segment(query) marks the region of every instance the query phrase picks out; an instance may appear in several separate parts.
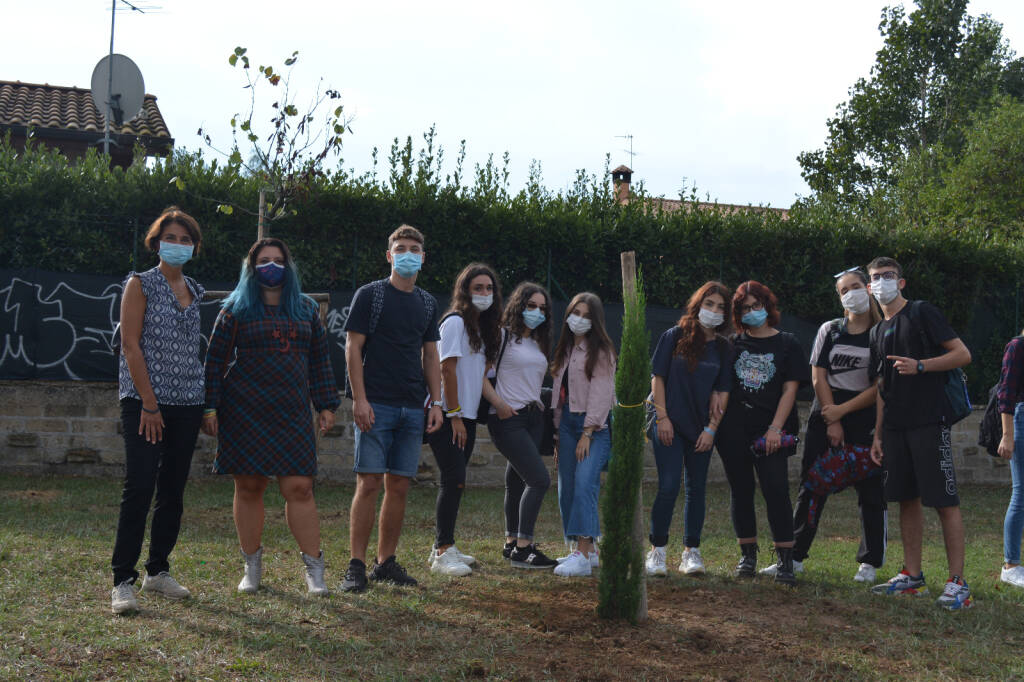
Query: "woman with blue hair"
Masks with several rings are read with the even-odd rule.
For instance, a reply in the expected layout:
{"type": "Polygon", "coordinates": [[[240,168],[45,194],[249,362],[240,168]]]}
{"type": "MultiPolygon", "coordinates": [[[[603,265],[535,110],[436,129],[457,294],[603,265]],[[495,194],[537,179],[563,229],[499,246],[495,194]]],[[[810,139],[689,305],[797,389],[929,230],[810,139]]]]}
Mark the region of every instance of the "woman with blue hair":
{"type": "Polygon", "coordinates": [[[316,442],[309,410],[310,400],[319,414],[319,427],[322,433],[332,428],[340,401],[328,354],[328,343],[316,303],[302,293],[299,276],[287,246],[280,239],[268,238],[255,242],[243,263],[239,283],[225,301],[213,330],[206,362],[206,407],[202,430],[219,438],[218,451],[213,466],[214,473],[233,475],[235,486],[233,508],[235,524],[245,562],[245,574],[237,590],[252,593],[260,587],[262,568],[263,495],[272,477],[276,476],[285,504],[286,521],[300,548],[310,595],[327,595],[317,511],[313,494],[313,478],[317,471],[316,442]],[[234,364],[227,368],[234,353],[234,364]]]}

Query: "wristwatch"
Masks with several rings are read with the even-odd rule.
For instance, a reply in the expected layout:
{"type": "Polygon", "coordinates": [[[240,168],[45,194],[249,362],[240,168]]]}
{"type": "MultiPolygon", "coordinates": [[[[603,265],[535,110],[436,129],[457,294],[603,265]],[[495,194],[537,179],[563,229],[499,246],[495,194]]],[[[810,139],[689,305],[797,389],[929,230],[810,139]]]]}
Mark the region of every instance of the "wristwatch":
{"type": "Polygon", "coordinates": [[[430,403],[430,407],[438,407],[443,409],[443,405],[442,401],[438,400],[435,400],[430,403]]]}
{"type": "Polygon", "coordinates": [[[923,364],[923,360],[918,360],[916,367],[916,371],[920,374],[925,372],[925,369],[923,364]]]}

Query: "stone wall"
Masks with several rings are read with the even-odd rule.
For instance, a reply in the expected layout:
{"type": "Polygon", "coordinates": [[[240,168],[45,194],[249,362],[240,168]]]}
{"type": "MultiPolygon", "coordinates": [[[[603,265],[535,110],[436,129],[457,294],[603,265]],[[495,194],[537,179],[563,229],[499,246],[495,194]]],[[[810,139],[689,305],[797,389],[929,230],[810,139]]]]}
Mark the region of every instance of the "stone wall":
{"type": "MultiPolygon", "coordinates": [[[[45,473],[120,477],[123,473],[124,448],[121,434],[116,383],[6,381],[0,383],[0,472],[45,473]]],[[[1009,484],[1010,476],[1006,461],[990,456],[975,444],[982,410],[977,409],[974,414],[955,426],[953,434],[954,457],[958,478],[961,482],[1009,484]]],[[[320,478],[333,481],[353,481],[353,437],[350,402],[345,400],[338,414],[337,426],[320,439],[320,478]]],[[[468,473],[468,484],[474,486],[499,486],[503,484],[505,461],[490,442],[485,427],[480,429],[468,473]]],[[[193,476],[209,476],[216,445],[214,439],[201,435],[197,445],[192,471],[193,476]]],[[[436,468],[428,449],[425,445],[419,480],[428,484],[436,478],[436,468]]],[[[645,479],[654,481],[658,478],[649,444],[645,463],[645,479]]],[[[725,481],[720,459],[714,456],[709,475],[711,481],[725,481]]],[[[798,476],[799,456],[789,460],[794,479],[798,476]]],[[[806,422],[807,404],[800,404],[801,424],[806,422]]]]}

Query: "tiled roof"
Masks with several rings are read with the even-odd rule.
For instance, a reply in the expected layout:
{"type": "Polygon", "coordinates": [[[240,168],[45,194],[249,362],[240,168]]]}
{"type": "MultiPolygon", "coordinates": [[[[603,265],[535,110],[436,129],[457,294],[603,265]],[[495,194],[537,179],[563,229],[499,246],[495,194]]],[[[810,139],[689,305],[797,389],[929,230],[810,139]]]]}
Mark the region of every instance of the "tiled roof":
{"type": "MultiPolygon", "coordinates": [[[[24,83],[17,81],[0,81],[0,125],[19,125],[45,128],[102,133],[105,120],[94,104],[90,91],[82,88],[24,83]]],[[[112,133],[160,139],[171,139],[170,133],[157,106],[155,95],[146,94],[140,116],[119,126],[111,125],[112,133]]]]}
{"type": "MultiPolygon", "coordinates": [[[[714,202],[696,202],[697,206],[702,210],[717,210],[729,215],[736,213],[749,212],[758,213],[771,212],[779,214],[783,220],[788,219],[789,214],[788,209],[775,208],[762,206],[725,204],[714,202]]],[[[660,198],[653,198],[649,200],[660,204],[661,209],[667,212],[672,212],[680,210],[692,210],[695,202],[660,198]]]]}

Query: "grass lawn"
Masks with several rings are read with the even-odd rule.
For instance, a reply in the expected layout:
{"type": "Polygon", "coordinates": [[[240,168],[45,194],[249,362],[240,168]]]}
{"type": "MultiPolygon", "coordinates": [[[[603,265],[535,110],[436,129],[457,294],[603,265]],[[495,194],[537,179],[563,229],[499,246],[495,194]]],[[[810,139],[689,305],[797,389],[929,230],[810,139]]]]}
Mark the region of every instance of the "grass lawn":
{"type": "MultiPolygon", "coordinates": [[[[231,483],[220,479],[190,483],[182,531],[171,570],[194,594],[182,604],[142,595],[139,614],[116,618],[109,611],[109,561],[118,509],[120,482],[108,480],[4,476],[0,478],[0,679],[493,679],[866,678],[1024,678],[1024,592],[998,582],[1007,489],[965,486],[968,578],[975,596],[975,608],[951,615],[933,605],[946,576],[942,538],[934,513],[927,516],[924,557],[931,595],[927,598],[888,599],[871,595],[852,579],[859,536],[855,494],[849,491],[831,500],[797,590],[778,587],[764,579],[740,584],[729,576],[737,556],[729,519],[727,487],[711,485],[703,551],[710,574],[696,579],[672,573],[648,583],[651,621],[639,627],[595,618],[597,580],[558,578],[548,573],[516,571],[501,560],[502,490],[468,489],[457,530],[461,549],[480,558],[481,566],[468,578],[450,579],[430,575],[424,561],[432,540],[435,488],[414,487],[398,558],[421,583],[416,589],[373,587],[361,596],[333,593],[329,599],[307,599],[298,551],[285,526],[281,496],[268,492],[264,589],[252,596],[234,591],[243,570],[231,517],[231,483]]],[[[317,488],[330,587],[335,590],[347,563],[349,486],[322,485],[317,488]]],[[[560,529],[554,489],[547,495],[537,538],[554,555],[561,554],[560,529]]],[[[879,578],[889,578],[901,561],[897,512],[890,515],[890,559],[879,578]]],[[[674,522],[669,565],[678,565],[681,544],[682,498],[674,522]]],[[[770,545],[762,507],[760,514],[762,548],[770,545]]]]}

